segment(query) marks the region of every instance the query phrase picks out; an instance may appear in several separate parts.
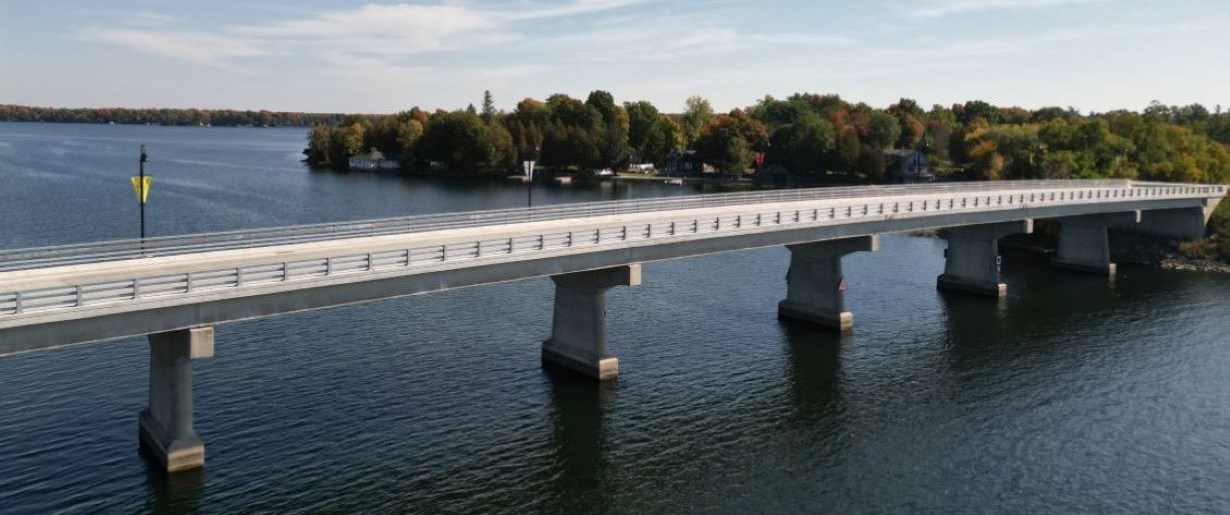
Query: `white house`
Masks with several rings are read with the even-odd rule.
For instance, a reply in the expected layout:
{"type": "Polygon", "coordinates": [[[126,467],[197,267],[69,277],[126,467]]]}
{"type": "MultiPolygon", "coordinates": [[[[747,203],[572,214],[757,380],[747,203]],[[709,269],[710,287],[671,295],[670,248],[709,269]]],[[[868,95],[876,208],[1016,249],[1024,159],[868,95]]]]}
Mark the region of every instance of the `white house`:
{"type": "Polygon", "coordinates": [[[373,147],[368,153],[356,155],[349,158],[348,165],[350,169],[370,170],[387,169],[395,169],[399,168],[399,163],[394,159],[386,159],[384,155],[373,147]]]}

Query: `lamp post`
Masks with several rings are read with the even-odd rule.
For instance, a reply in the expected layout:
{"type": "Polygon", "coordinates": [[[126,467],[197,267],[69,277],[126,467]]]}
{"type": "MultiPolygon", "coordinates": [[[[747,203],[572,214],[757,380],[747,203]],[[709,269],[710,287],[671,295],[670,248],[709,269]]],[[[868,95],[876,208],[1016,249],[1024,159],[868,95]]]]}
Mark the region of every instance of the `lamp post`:
{"type": "Polygon", "coordinates": [[[527,208],[532,208],[533,173],[540,151],[541,143],[536,141],[534,148],[533,159],[529,160],[524,163],[526,176],[527,192],[527,208]]]}
{"type": "Polygon", "coordinates": [[[139,161],[138,197],[140,216],[140,236],[142,243],[146,236],[145,223],[145,208],[146,192],[144,165],[148,158],[145,148],[145,145],[141,145],[139,161]]]}

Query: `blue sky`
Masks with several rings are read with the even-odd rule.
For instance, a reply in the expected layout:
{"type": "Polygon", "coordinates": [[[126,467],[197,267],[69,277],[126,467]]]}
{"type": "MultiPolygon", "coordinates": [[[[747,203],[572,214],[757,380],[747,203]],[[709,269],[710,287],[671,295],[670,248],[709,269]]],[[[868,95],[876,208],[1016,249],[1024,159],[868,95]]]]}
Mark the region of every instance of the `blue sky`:
{"type": "Polygon", "coordinates": [[[510,109],[518,99],[562,92],[583,98],[592,89],[608,89],[620,100],[646,99],[669,111],[681,110],[685,97],[699,93],[721,110],[752,104],[767,94],[782,97],[794,92],[837,93],[848,99],[884,107],[904,95],[927,105],[976,99],[1027,107],[1058,105],[1089,111],[1144,107],[1154,99],[1170,104],[1230,104],[1230,12],[1224,0],[428,0],[412,2],[361,2],[333,0],[165,1],[153,0],[0,1],[0,103],[64,106],[189,107],[392,113],[413,106],[455,108],[478,102],[484,89],[492,90],[499,108],[510,109]]]}

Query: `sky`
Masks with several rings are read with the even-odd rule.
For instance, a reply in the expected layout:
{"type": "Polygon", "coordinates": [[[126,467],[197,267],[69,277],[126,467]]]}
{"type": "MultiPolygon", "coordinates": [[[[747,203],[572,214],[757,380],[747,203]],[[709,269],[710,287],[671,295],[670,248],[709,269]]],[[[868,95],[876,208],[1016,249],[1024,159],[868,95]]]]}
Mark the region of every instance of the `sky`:
{"type": "Polygon", "coordinates": [[[498,108],[511,110],[520,99],[564,93],[584,99],[593,89],[609,90],[618,101],[649,100],[665,111],[680,112],[687,97],[700,94],[721,111],[751,105],[768,95],[781,98],[797,92],[833,93],[882,108],[905,96],[925,106],[980,99],[1000,105],[1074,107],[1084,112],[1144,108],[1153,100],[1168,104],[1230,105],[1230,13],[1225,0],[425,0],[413,1],[265,0],[191,2],[158,0],[0,0],[0,103],[64,107],[195,107],[330,112],[390,113],[414,107],[455,109],[482,102],[483,90],[491,90],[498,108]]]}

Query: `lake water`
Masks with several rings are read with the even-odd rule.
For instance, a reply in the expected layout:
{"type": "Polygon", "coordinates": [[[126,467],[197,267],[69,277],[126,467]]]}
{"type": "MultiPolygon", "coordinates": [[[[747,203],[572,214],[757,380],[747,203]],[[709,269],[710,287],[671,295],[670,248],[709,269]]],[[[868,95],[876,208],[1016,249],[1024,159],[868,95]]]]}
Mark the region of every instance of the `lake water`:
{"type": "MultiPolygon", "coordinates": [[[[943,240],[888,235],[880,252],[847,257],[848,301],[857,328],[848,338],[775,320],[789,255],[782,247],[644,264],[644,285],[608,293],[609,343],[622,369],[617,383],[601,385],[541,369],[538,346],[550,331],[552,287],[544,278],[218,326],[216,358],[194,362],[196,428],[208,450],[205,470],[168,477],[152,471],[137,450],[137,414],[146,402],[148,349],[142,338],[0,358],[0,513],[538,513],[571,514],[812,513],[1228,513],[1230,505],[1230,277],[1123,266],[1116,281],[1052,271],[1038,255],[1005,253],[1009,298],[1004,302],[936,292],[935,277],[943,270],[943,240]]],[[[526,186],[309,171],[299,161],[305,130],[0,124],[0,249],[130,237],[137,232],[137,211],[130,183],[140,143],[148,144],[154,184],[148,209],[150,235],[521,206],[526,186]]],[[[537,186],[536,204],[696,193],[656,183],[537,186]]]]}

